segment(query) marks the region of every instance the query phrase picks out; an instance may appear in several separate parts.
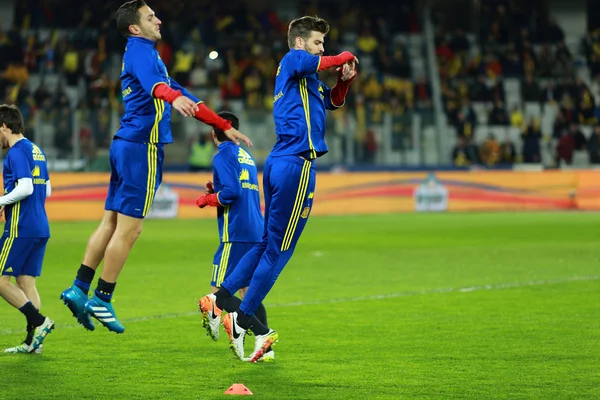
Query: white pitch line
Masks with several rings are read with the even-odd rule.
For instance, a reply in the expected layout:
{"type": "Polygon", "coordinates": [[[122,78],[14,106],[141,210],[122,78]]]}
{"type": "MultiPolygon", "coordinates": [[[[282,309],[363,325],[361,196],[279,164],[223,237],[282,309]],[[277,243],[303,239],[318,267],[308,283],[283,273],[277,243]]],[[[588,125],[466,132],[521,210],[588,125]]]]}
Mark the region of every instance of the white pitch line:
{"type": "MultiPolygon", "coordinates": [[[[393,293],[329,299],[310,301],[301,301],[295,302],[266,304],[266,308],[294,307],[299,306],[320,305],[324,305],[348,302],[389,299],[393,298],[418,296],[449,293],[468,293],[478,291],[497,290],[536,286],[558,284],[573,282],[595,281],[600,280],[600,276],[576,276],[571,277],[541,280],[535,280],[520,282],[480,285],[467,287],[439,288],[429,289],[418,291],[409,291],[393,293]]],[[[198,310],[193,312],[173,313],[159,315],[136,317],[121,320],[123,323],[178,318],[199,315],[198,310]]],[[[13,330],[0,330],[0,335],[10,335],[23,333],[23,329],[13,330]]],[[[78,324],[59,325],[60,329],[83,328],[78,324]]]]}

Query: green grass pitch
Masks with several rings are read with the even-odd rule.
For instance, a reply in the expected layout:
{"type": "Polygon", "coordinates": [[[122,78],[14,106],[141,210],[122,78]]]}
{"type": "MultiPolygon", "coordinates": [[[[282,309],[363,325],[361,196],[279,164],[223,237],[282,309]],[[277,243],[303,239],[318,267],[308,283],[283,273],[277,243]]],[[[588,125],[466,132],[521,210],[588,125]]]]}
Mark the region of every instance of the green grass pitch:
{"type": "MultiPolygon", "coordinates": [[[[56,330],[46,338],[43,355],[0,355],[0,399],[228,399],[223,393],[232,383],[243,383],[260,399],[600,399],[600,213],[528,213],[458,214],[420,214],[311,218],[294,255],[266,300],[269,325],[280,333],[274,364],[249,364],[236,361],[223,338],[215,344],[204,334],[197,309],[197,300],[208,291],[213,253],[217,246],[216,221],[148,221],[118,282],[114,305],[127,330],[119,336],[101,327],[90,333],[78,326],[58,296],[72,282],[94,223],[53,223],[43,274],[38,284],[42,299],[42,311],[56,321],[56,330]]],[[[4,348],[19,344],[24,337],[25,317],[5,303],[0,303],[0,346],[4,348]]],[[[252,336],[246,343],[249,352],[253,344],[252,336]]]]}

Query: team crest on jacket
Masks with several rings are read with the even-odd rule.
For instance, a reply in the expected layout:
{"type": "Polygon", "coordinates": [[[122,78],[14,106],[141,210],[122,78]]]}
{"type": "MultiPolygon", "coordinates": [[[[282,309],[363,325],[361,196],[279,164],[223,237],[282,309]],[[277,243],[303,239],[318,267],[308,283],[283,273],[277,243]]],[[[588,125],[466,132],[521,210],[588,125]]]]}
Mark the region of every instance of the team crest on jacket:
{"type": "Polygon", "coordinates": [[[303,211],[301,215],[302,218],[307,218],[310,212],[310,207],[308,206],[306,206],[303,211]]]}

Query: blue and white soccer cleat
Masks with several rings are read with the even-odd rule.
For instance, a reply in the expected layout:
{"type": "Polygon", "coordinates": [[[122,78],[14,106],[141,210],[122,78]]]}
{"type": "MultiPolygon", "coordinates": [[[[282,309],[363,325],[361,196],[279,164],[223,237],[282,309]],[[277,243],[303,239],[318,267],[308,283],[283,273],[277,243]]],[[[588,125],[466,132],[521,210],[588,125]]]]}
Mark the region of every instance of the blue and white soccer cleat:
{"type": "Polygon", "coordinates": [[[88,330],[93,331],[95,327],[90,317],[85,310],[85,305],[88,300],[88,296],[77,286],[74,285],[62,292],[60,298],[71,311],[73,315],[84,328],[88,330]]]}
{"type": "Polygon", "coordinates": [[[42,354],[43,350],[43,345],[40,345],[37,349],[33,350],[31,346],[25,343],[22,343],[22,344],[14,347],[5,349],[3,353],[14,354],[42,354]]]}
{"type": "Polygon", "coordinates": [[[116,314],[111,304],[102,300],[96,296],[93,296],[85,305],[85,311],[91,316],[97,319],[101,323],[110,331],[115,332],[118,334],[124,332],[125,328],[116,318],[116,314]]]}
{"type": "Polygon", "coordinates": [[[44,340],[47,335],[54,329],[55,325],[54,321],[47,317],[46,317],[41,325],[34,328],[32,342],[30,347],[32,352],[33,352],[41,347],[44,340]]]}

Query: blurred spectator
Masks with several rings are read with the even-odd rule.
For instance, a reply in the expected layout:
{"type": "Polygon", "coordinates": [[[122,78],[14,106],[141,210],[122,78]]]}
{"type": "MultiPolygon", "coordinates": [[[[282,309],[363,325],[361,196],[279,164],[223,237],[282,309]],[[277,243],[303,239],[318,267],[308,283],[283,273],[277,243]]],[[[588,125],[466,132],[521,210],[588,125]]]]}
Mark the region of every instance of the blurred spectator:
{"type": "Polygon", "coordinates": [[[369,24],[365,24],[356,42],[356,46],[358,50],[357,56],[359,57],[371,55],[377,50],[378,46],[378,41],[373,33],[369,24]]]}
{"type": "Polygon", "coordinates": [[[525,79],[521,86],[521,94],[523,102],[538,102],[542,100],[542,93],[539,84],[534,79],[532,74],[528,74],[525,79]]]}
{"type": "Polygon", "coordinates": [[[509,121],[506,109],[505,109],[503,104],[501,100],[496,100],[488,118],[488,122],[490,125],[509,126],[509,121]]]}
{"type": "Polygon", "coordinates": [[[568,125],[567,121],[562,111],[560,110],[559,110],[555,119],[553,127],[553,138],[558,140],[562,137],[566,130],[568,125]]]}
{"type": "Polygon", "coordinates": [[[521,136],[523,141],[523,161],[526,163],[541,163],[541,154],[540,143],[542,136],[540,125],[540,121],[537,119],[532,119],[529,124],[523,132],[521,136]]]}
{"type": "Polygon", "coordinates": [[[586,148],[587,140],[585,136],[579,128],[577,124],[571,122],[569,130],[569,134],[572,135],[573,145],[574,150],[578,151],[587,149],[586,148]]]}
{"type": "Polygon", "coordinates": [[[466,144],[470,142],[462,137],[457,137],[457,143],[452,152],[452,159],[455,166],[460,167],[464,167],[478,162],[477,155],[476,147],[470,144],[466,144]]]}
{"type": "Polygon", "coordinates": [[[497,164],[500,158],[500,146],[493,134],[490,134],[485,142],[481,145],[480,150],[480,158],[483,164],[489,167],[491,167],[497,164]]]}
{"type": "Polygon", "coordinates": [[[212,162],[215,150],[213,141],[209,134],[201,134],[190,141],[190,150],[188,158],[189,170],[192,172],[211,171],[212,167],[212,162]]]}
{"type": "Polygon", "coordinates": [[[420,76],[417,81],[414,87],[414,96],[415,102],[417,107],[422,108],[432,108],[431,90],[431,86],[427,81],[425,76],[420,76]]]}
{"type": "Polygon", "coordinates": [[[516,127],[521,129],[522,130],[524,128],[525,124],[525,120],[522,112],[520,108],[521,107],[515,106],[512,111],[510,117],[510,124],[512,127],[516,127]]]}
{"type": "Polygon", "coordinates": [[[500,149],[499,164],[512,164],[516,162],[516,150],[515,146],[509,138],[501,145],[500,149]]]}
{"type": "Polygon", "coordinates": [[[539,68],[538,72],[540,77],[545,78],[550,78],[553,74],[553,69],[556,62],[550,43],[544,43],[543,47],[539,56],[539,68]]]}
{"type": "Polygon", "coordinates": [[[589,160],[591,164],[600,164],[600,125],[596,125],[592,134],[587,144],[589,155],[589,160]]]}

